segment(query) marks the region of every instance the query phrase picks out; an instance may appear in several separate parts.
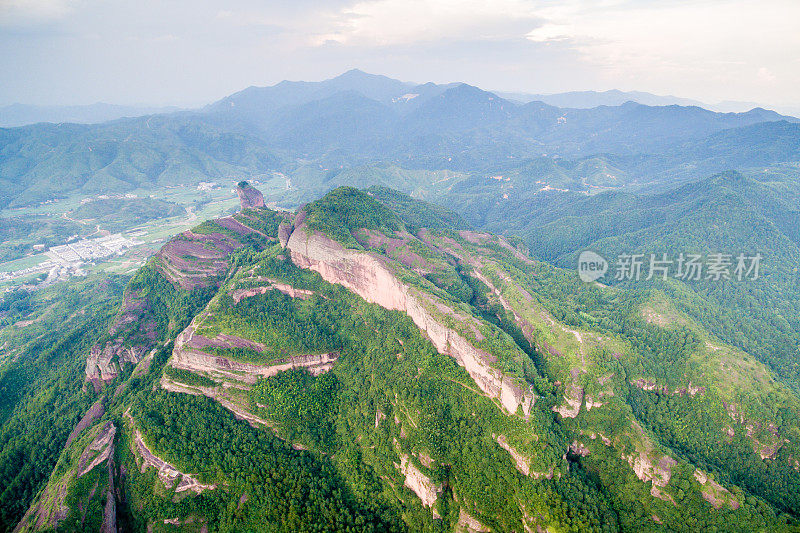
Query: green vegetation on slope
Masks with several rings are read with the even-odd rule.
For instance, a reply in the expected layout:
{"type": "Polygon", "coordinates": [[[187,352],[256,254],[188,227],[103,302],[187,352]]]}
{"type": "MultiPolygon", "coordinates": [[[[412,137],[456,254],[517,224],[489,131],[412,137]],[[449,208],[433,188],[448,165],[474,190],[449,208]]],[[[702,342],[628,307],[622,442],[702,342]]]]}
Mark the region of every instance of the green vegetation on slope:
{"type": "Polygon", "coordinates": [[[543,195],[531,201],[511,201],[480,216],[484,217],[477,225],[490,231],[508,232],[522,236],[535,256],[566,268],[574,268],[579,251],[586,249],[596,250],[610,262],[610,271],[601,282],[629,287],[656,286],[668,293],[682,309],[718,337],[759,358],[787,384],[800,391],[800,363],[797,356],[800,345],[800,233],[800,211],[796,208],[800,191],[793,177],[770,177],[773,181],[759,182],[736,173],[725,173],[656,195],[610,193],[589,197],[573,195],[543,195]],[[643,254],[645,277],[650,253],[676,260],[681,254],[731,254],[734,267],[737,254],[751,256],[760,253],[763,257],[759,279],[731,280],[673,280],[665,284],[658,280],[620,283],[614,279],[617,257],[622,253],[643,254]]]}
{"type": "Polygon", "coordinates": [[[454,230],[469,229],[468,225],[459,214],[438,205],[416,200],[391,188],[380,186],[374,186],[365,189],[366,194],[374,198],[398,215],[412,232],[417,231],[422,228],[435,229],[450,229],[454,230]]]}
{"type": "MultiPolygon", "coordinates": [[[[747,524],[770,523],[778,512],[788,512],[795,516],[800,512],[795,457],[799,453],[800,403],[792,391],[770,380],[766,369],[744,353],[722,347],[705,330],[685,318],[663,294],[651,289],[622,290],[581,283],[570,271],[561,271],[543,263],[527,264],[506,253],[491,259],[535,300],[517,299],[522,293],[488,269],[483,270],[498,286],[519,315],[534,326],[526,332],[542,355],[539,369],[552,382],[575,379],[574,369],[580,369],[580,386],[597,400],[602,390],[593,379],[611,380],[618,399],[621,391],[623,403],[603,398],[603,408],[582,410],[575,420],[561,419],[564,427],[581,435],[591,432],[607,435],[625,434],[635,419],[682,460],[716,473],[721,480],[744,488],[751,494],[736,496],[744,502],[733,522],[738,529],[747,529],[747,524]],[[539,305],[556,319],[570,338],[578,330],[584,340],[573,348],[556,334],[558,328],[539,317],[539,305]],[[573,350],[580,351],[583,362],[573,356],[571,365],[563,366],[573,350]],[[636,383],[639,378],[654,385],[652,390],[644,390],[636,383]],[[776,453],[764,461],[761,455],[763,451],[776,453]],[[696,389],[693,393],[686,392],[693,382],[696,389]]],[[[600,447],[592,447],[592,454],[580,461],[599,474],[605,487],[616,487],[621,522],[626,522],[638,513],[622,495],[636,485],[625,481],[625,466],[612,466],[600,447]]],[[[682,515],[693,514],[696,526],[711,527],[717,520],[684,496],[688,493],[686,481],[680,480],[678,498],[682,515]]],[[[560,385],[559,395],[566,392],[560,385]]]]}
{"type": "Polygon", "coordinates": [[[360,190],[350,187],[341,187],[329,193],[321,199],[306,206],[307,222],[311,228],[325,233],[346,246],[359,247],[358,242],[354,238],[352,232],[361,228],[379,230],[390,235],[397,231],[403,229],[403,224],[395,213],[360,190]]]}
{"type": "MultiPolygon", "coordinates": [[[[493,356],[491,365],[538,395],[529,417],[507,414],[452,357],[439,353],[408,315],[367,302],[312,271],[297,268],[279,245],[263,240],[232,252],[220,287],[185,291],[170,283],[153,264],[142,269],[125,291],[146,303],[143,321],[154,324],[154,356],[106,385],[107,411],[103,419],[119,427],[114,459],[121,468],[112,479],[119,491],[118,514],[121,529],[135,531],[197,530],[352,531],[452,531],[465,512],[496,532],[544,528],[561,531],[778,531],[796,528],[798,486],[793,457],[800,457],[798,399],[751,356],[724,343],[679,307],[667,291],[584,285],[572,273],[529,260],[498,237],[449,230],[420,232],[421,239],[400,232],[406,225],[367,195],[345,189],[326,197],[319,217],[327,224],[339,224],[356,245],[387,257],[386,262],[424,303],[432,317],[493,356]],[[174,338],[195,317],[198,333],[214,339],[219,332],[264,344],[268,349],[215,348],[210,355],[263,364],[290,355],[336,352],[337,361],[322,375],[296,369],[254,382],[239,381],[245,372],[216,361],[228,374],[202,370],[197,373],[168,366],[174,338]],[[150,467],[142,471],[136,432],[156,457],[208,486],[179,493],[150,467]],[[424,481],[436,500],[427,507],[409,486],[408,474],[424,481]],[[164,391],[158,384],[203,387],[212,398],[164,391]],[[669,471],[668,483],[646,479],[662,462],[669,471]],[[581,392],[574,415],[565,416],[565,397],[581,392]],[[366,205],[369,217],[351,216],[350,209],[366,205]],[[385,231],[403,244],[390,248],[385,231]],[[368,241],[360,225],[370,223],[368,241]],[[264,287],[247,295],[240,290],[264,287]]],[[[6,390],[17,389],[1,433],[3,467],[0,498],[17,504],[4,508],[3,529],[10,529],[63,459],[79,449],[63,451],[64,437],[97,395],[81,384],[86,351],[107,324],[117,298],[104,307],[90,300],[101,312],[86,327],[49,348],[64,330],[43,319],[51,334],[37,339],[12,363],[31,361],[28,381],[2,378],[6,390]],[[36,453],[42,466],[30,470],[22,459],[36,453]]],[[[70,491],[69,530],[87,508],[91,524],[98,516],[90,477],[70,491]]],[[[21,318],[35,319],[42,308],[38,295],[18,293],[3,301],[8,325],[21,318]]],[[[409,198],[396,199],[412,212],[435,216],[409,198]]]]}
{"type": "MultiPolygon", "coordinates": [[[[332,455],[336,467],[356,493],[402,513],[410,530],[437,530],[454,526],[458,519],[460,506],[466,506],[472,514],[503,531],[519,527],[524,519],[513,500],[523,498],[532,513],[545,513],[546,523],[560,524],[570,531],[603,530],[601,524],[614,531],[615,516],[603,503],[596,487],[579,472],[562,471],[570,483],[538,482],[518,474],[507,452],[498,447],[492,435],[506,434],[520,447],[524,439],[537,450],[532,468],[546,472],[556,465],[564,438],[547,430],[552,415],[538,410],[528,423],[503,415],[496,403],[474,392],[474,382],[451,358],[438,354],[407,316],[365,302],[350,292],[322,281],[317,274],[296,268],[289,262],[273,258],[278,249],[254,257],[258,274],[318,293],[308,300],[293,299],[274,290],[242,300],[279,300],[297,304],[242,316],[258,322],[268,312],[272,326],[258,326],[259,339],[276,334],[275,341],[290,348],[298,341],[284,331],[313,307],[337,333],[339,357],[331,372],[315,378],[300,369],[261,380],[250,394],[254,412],[275,422],[281,437],[332,455]],[[414,454],[431,458],[430,468],[413,458],[414,463],[435,481],[449,487],[436,507],[444,520],[438,525],[407,490],[397,491],[404,481],[393,464],[399,464],[399,454],[414,454]],[[529,431],[538,435],[534,446],[529,431]],[[397,496],[404,502],[398,509],[397,496]]],[[[213,316],[226,311],[215,308],[213,316]]]]}
{"type": "MultiPolygon", "coordinates": [[[[236,419],[217,403],[206,398],[163,392],[142,391],[133,402],[132,414],[154,451],[186,472],[199,472],[203,480],[225,482],[227,487],[205,492],[195,504],[213,530],[228,531],[259,529],[268,524],[275,531],[390,531],[399,529],[396,516],[377,514],[364,503],[355,500],[328,461],[305,453],[299,453],[267,431],[256,429],[236,419]],[[242,504],[242,494],[248,495],[242,504]]],[[[148,518],[157,519],[174,510],[146,493],[136,498],[143,512],[134,517],[141,528],[148,518]]],[[[191,507],[181,513],[184,517],[193,511],[191,507]]]]}
{"type": "Polygon", "coordinates": [[[0,530],[9,531],[16,525],[41,487],[47,482],[69,434],[95,399],[84,387],[86,353],[105,328],[119,303],[122,292],[121,280],[112,277],[106,280],[94,278],[72,285],[56,285],[39,291],[32,298],[33,320],[43,317],[18,332],[16,326],[8,326],[1,331],[2,339],[16,349],[3,354],[5,360],[0,372],[0,486],[0,530]]]}

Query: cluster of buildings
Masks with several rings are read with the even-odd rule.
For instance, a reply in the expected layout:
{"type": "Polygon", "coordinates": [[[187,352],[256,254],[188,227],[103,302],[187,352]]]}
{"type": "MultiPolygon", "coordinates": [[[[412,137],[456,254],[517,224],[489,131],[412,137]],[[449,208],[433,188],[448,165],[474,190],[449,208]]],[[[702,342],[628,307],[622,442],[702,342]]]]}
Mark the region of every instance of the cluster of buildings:
{"type": "Polygon", "coordinates": [[[116,255],[120,255],[130,248],[141,243],[132,235],[114,234],[94,239],[85,239],[52,247],[45,253],[49,259],[34,266],[8,272],[0,272],[0,283],[32,274],[47,273],[47,283],[75,276],[87,275],[83,268],[84,264],[93,262],[116,255]]]}
{"type": "Polygon", "coordinates": [[[79,263],[92,261],[123,253],[127,249],[139,243],[120,234],[114,234],[94,239],[85,239],[57,246],[52,247],[46,253],[54,263],[69,266],[79,263]]]}

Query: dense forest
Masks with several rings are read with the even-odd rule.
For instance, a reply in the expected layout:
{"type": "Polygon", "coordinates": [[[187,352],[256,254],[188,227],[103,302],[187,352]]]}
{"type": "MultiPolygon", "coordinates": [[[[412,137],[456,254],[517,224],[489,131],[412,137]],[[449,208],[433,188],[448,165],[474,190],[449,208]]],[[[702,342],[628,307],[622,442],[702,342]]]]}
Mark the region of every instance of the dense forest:
{"type": "Polygon", "coordinates": [[[131,278],[90,277],[78,284],[7,293],[0,304],[0,340],[20,347],[5,355],[0,378],[0,493],[3,531],[11,531],[25,515],[29,529],[81,530],[105,523],[110,493],[118,527],[126,531],[451,531],[457,528],[498,531],[782,531],[797,530],[800,508],[797,461],[800,456],[800,400],[747,345],[739,346],[677,298],[680,285],[611,286],[580,283],[574,272],[529,259],[520,240],[468,231],[458,216],[392,191],[343,188],[304,208],[305,216],[291,218],[265,209],[241,212],[235,219],[259,232],[242,236],[218,222],[204,222],[193,233],[210,238],[236,238],[239,244],[226,258],[227,272],[191,289],[169,280],[162,258],[156,257],[131,278]],[[330,239],[328,246],[343,246],[341,262],[311,269],[298,267],[297,252],[277,243],[278,227],[292,219],[330,239]],[[360,281],[344,262],[370,259],[393,276],[406,299],[405,308],[388,308],[371,292],[358,293],[360,281]],[[134,362],[116,352],[119,374],[89,384],[84,373],[88,352],[119,338],[122,351],[146,342],[147,351],[134,362]],[[66,514],[44,528],[30,525],[61,504],[66,514]],[[113,425],[109,455],[99,456],[98,436],[113,425]],[[351,289],[332,281],[334,268],[350,273],[351,289]],[[506,393],[531,400],[510,410],[506,393]],[[444,348],[435,339],[446,329],[444,348]],[[85,472],[91,457],[101,457],[85,472]]]}

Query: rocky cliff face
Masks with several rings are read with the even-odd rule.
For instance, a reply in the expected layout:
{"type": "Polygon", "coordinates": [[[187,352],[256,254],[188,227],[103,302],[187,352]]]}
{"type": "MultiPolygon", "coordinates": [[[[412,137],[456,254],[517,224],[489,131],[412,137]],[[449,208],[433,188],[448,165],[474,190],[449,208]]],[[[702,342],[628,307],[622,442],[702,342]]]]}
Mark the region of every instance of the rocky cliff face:
{"type": "Polygon", "coordinates": [[[463,509],[460,509],[459,518],[455,531],[458,533],[487,533],[491,530],[469,514],[463,509]]]}
{"type": "Polygon", "coordinates": [[[161,248],[154,263],[157,268],[174,284],[184,289],[189,290],[199,287],[207,287],[216,285],[218,277],[226,273],[229,267],[228,258],[232,251],[242,246],[241,242],[236,238],[217,232],[212,232],[207,234],[190,231],[186,231],[172,239],[161,248]]]}
{"type": "Polygon", "coordinates": [[[235,188],[239,197],[242,209],[255,208],[261,208],[265,207],[264,199],[262,193],[257,189],[244,182],[235,188]]]}
{"type": "Polygon", "coordinates": [[[443,489],[443,487],[435,483],[425,475],[410,461],[409,456],[404,454],[400,456],[401,462],[399,465],[395,465],[405,476],[405,486],[412,490],[420,499],[425,507],[433,507],[443,489]]]}
{"type": "MultiPolygon", "coordinates": [[[[149,264],[180,290],[189,291],[199,288],[218,287],[222,276],[228,272],[230,254],[242,246],[241,237],[254,233],[264,234],[237,222],[237,238],[219,232],[201,233],[186,231],[176,236],[163,246],[149,264]]],[[[154,306],[150,296],[141,294],[145,292],[128,289],[118,314],[104,338],[91,348],[85,369],[86,377],[98,391],[102,388],[102,383],[113,379],[118,375],[120,366],[124,361],[136,364],[152,349],[156,346],[158,337],[166,332],[156,330],[156,321],[152,314],[154,306]]],[[[225,227],[226,219],[219,219],[215,222],[225,227]]]]}
{"type": "MultiPolygon", "coordinates": [[[[347,249],[323,234],[313,231],[302,223],[291,234],[286,245],[291,254],[292,261],[298,266],[316,271],[328,282],[343,285],[369,302],[375,303],[385,308],[405,312],[422,331],[426,332],[439,353],[451,355],[470,375],[481,390],[489,397],[499,399],[505,409],[513,415],[521,407],[523,416],[528,417],[535,398],[528,386],[521,380],[507,376],[491,364],[496,360],[492,355],[474,346],[462,335],[446,325],[429,309],[434,306],[438,312],[452,316],[459,314],[442,302],[429,295],[423,295],[398,279],[387,259],[369,253],[347,249]]],[[[476,321],[470,317],[463,317],[468,321],[476,321]]]]}
{"type": "Polygon", "coordinates": [[[203,484],[198,481],[195,476],[188,474],[182,472],[172,465],[155,455],[146,445],[140,432],[135,429],[134,438],[135,450],[138,458],[141,462],[141,472],[145,472],[148,468],[152,467],[156,469],[158,476],[165,488],[175,487],[175,492],[179,494],[186,491],[191,491],[198,494],[206,490],[213,490],[217,487],[212,484],[203,484]]]}
{"type": "Polygon", "coordinates": [[[282,372],[297,368],[305,368],[311,375],[318,375],[329,370],[338,358],[338,353],[327,353],[315,355],[300,355],[277,360],[267,365],[260,365],[235,361],[224,357],[210,355],[194,350],[184,348],[180,349],[176,348],[171,363],[172,367],[185,369],[193,372],[206,373],[252,385],[261,377],[270,377],[282,372]]]}
{"type": "Polygon", "coordinates": [[[127,290],[119,312],[109,328],[105,339],[92,346],[88,357],[85,371],[87,380],[93,383],[96,390],[100,390],[102,381],[113,380],[117,375],[119,370],[117,362],[127,361],[136,364],[149,348],[156,336],[155,323],[148,315],[150,304],[147,298],[141,296],[136,290],[127,290]]]}
{"type": "Polygon", "coordinates": [[[338,353],[329,353],[300,355],[274,360],[267,364],[256,364],[232,360],[228,358],[204,353],[203,348],[216,347],[224,348],[245,347],[260,351],[262,346],[250,340],[222,334],[210,339],[197,334],[197,330],[209,311],[205,311],[192,320],[189,326],[180,333],[176,339],[171,359],[169,364],[173,367],[245,384],[249,386],[255,383],[259,378],[273,376],[281,372],[297,368],[304,368],[314,376],[329,371],[339,356],[338,353]]]}
{"type": "MultiPolygon", "coordinates": [[[[68,504],[68,497],[77,497],[72,491],[77,480],[105,464],[108,472],[108,483],[104,490],[105,504],[103,510],[103,520],[101,531],[117,531],[116,512],[116,501],[114,481],[114,459],[113,455],[117,430],[115,424],[109,421],[94,427],[92,439],[83,449],[78,458],[60,478],[52,478],[14,530],[15,533],[22,532],[49,530],[58,530],[60,523],[67,519],[71,510],[68,504]]],[[[88,499],[97,498],[96,487],[88,495],[88,499]]],[[[85,516],[86,510],[80,507],[79,511],[85,516]]],[[[87,495],[76,495],[86,499],[87,495]]]]}

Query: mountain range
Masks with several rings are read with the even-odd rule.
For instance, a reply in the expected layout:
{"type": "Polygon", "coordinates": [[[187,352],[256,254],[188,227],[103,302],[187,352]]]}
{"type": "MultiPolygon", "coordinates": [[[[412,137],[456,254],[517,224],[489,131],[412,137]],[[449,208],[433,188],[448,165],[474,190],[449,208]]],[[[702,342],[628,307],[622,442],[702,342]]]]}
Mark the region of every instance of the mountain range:
{"type": "Polygon", "coordinates": [[[127,117],[133,117],[161,113],[170,113],[180,110],[174,106],[127,106],[104,103],[103,102],[85,105],[61,106],[52,105],[48,106],[19,104],[0,106],[0,127],[15,127],[44,122],[55,123],[97,123],[127,117]]]}
{"type": "MultiPolygon", "coordinates": [[[[652,106],[674,105],[700,107],[719,112],[745,112],[761,106],[756,102],[726,101],[709,104],[694,99],[659,95],[641,91],[623,91],[615,89],[604,91],[572,91],[560,93],[540,94],[494,91],[500,97],[523,104],[536,101],[563,108],[590,108],[602,106],[617,106],[629,102],[652,106]]],[[[336,91],[355,90],[371,98],[384,102],[409,102],[418,95],[437,90],[438,86],[432,83],[422,84],[402,82],[383,76],[372,76],[354,68],[333,80],[327,80],[325,88],[320,89],[320,83],[283,81],[277,85],[287,93],[291,91],[296,95],[285,95],[283,104],[301,103],[310,97],[317,98],[336,91]]],[[[0,107],[0,127],[16,127],[41,122],[57,122],[94,123],[120,118],[178,111],[178,107],[128,106],[100,103],[87,105],[57,106],[26,105],[17,103],[0,107]]],[[[252,96],[267,92],[269,88],[254,86],[242,91],[252,96]]],[[[797,115],[798,109],[778,106],[784,114],[797,115]]],[[[230,99],[226,98],[212,105],[224,104],[230,99]]],[[[457,84],[451,83],[442,87],[451,87],[457,84]]]]}
{"type": "MultiPolygon", "coordinates": [[[[305,200],[322,193],[334,173],[361,166],[392,166],[407,170],[448,171],[496,175],[547,164],[568,175],[576,168],[601,165],[617,170],[606,175],[575,175],[570,180],[581,190],[590,191],[597,179],[614,181],[617,186],[675,182],[727,170],[779,165],[797,161],[800,132],[799,119],[758,108],[742,113],[717,113],[695,106],[649,106],[631,102],[587,109],[557,107],[541,102],[518,103],[466,84],[416,85],[352,70],[336,78],[320,82],[283,82],[271,87],[250,87],[199,110],[122,119],[94,125],[40,124],[0,130],[0,183],[3,189],[2,206],[20,206],[74,193],[89,194],[100,185],[116,192],[167,182],[196,182],[214,176],[249,177],[279,172],[290,176],[294,187],[305,192],[305,200]]],[[[402,182],[389,184],[411,193],[402,182]]]]}
{"type": "MultiPolygon", "coordinates": [[[[755,102],[733,101],[723,101],[711,104],[694,99],[660,95],[639,91],[624,91],[613,89],[605,91],[572,91],[560,93],[544,94],[512,93],[498,92],[499,96],[524,103],[535,101],[540,101],[557,107],[574,108],[589,108],[601,106],[618,106],[628,101],[650,106],[664,106],[673,105],[702,107],[709,110],[725,113],[730,112],[744,112],[761,106],[755,102]]],[[[771,108],[786,114],[795,115],[799,112],[796,107],[788,106],[779,106],[771,108]]]]}

